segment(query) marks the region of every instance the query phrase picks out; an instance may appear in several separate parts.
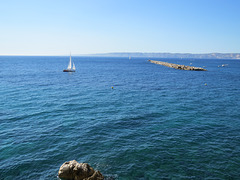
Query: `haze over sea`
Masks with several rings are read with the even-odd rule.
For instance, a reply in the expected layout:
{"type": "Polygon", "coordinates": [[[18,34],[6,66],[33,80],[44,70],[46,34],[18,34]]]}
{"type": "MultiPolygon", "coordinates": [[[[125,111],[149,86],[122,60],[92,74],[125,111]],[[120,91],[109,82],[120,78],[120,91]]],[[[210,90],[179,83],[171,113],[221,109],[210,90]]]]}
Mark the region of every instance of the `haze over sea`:
{"type": "Polygon", "coordinates": [[[69,57],[25,56],[0,56],[2,67],[0,71],[0,178],[5,180],[20,179],[58,179],[57,172],[63,162],[75,159],[79,162],[87,162],[95,169],[99,170],[108,179],[232,179],[239,179],[240,173],[240,60],[192,59],[153,59],[174,63],[204,67],[209,71],[185,71],[173,69],[150,63],[144,58],[134,58],[88,57],[71,57],[76,66],[76,73],[65,73],[61,71],[67,67],[69,57]],[[223,64],[229,64],[225,67],[217,67],[223,64]]]}

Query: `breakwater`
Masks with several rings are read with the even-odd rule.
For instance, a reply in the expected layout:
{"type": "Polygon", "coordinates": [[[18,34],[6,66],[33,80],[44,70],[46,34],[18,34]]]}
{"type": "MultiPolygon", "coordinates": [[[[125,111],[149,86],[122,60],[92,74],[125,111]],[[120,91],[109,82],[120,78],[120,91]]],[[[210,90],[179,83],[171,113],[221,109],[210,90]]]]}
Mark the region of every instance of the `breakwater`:
{"type": "Polygon", "coordinates": [[[206,71],[206,69],[200,67],[188,66],[176,64],[159,61],[149,60],[148,61],[152,63],[161,65],[166,66],[172,68],[183,70],[187,70],[198,71],[206,71]]]}

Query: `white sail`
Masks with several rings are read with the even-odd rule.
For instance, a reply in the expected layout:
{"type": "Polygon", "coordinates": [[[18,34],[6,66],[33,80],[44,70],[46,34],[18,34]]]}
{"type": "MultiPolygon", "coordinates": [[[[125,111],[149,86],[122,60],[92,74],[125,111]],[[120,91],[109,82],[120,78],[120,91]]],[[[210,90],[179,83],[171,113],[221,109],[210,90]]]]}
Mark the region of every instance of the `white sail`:
{"type": "Polygon", "coordinates": [[[72,65],[71,60],[71,53],[70,55],[70,59],[69,64],[67,69],[69,69],[70,70],[72,65]]]}
{"type": "Polygon", "coordinates": [[[75,64],[73,62],[73,68],[71,69],[75,70],[76,68],[75,69],[75,64]]]}

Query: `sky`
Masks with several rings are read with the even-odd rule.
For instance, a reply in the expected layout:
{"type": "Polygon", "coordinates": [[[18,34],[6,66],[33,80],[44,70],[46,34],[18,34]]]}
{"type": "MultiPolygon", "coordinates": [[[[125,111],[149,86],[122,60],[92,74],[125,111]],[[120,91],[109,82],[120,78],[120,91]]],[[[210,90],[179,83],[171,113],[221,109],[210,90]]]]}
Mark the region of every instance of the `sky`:
{"type": "Polygon", "coordinates": [[[121,52],[178,53],[240,53],[240,0],[0,0],[0,55],[69,55],[70,51],[73,55],[79,55],[101,53],[121,52]]]}

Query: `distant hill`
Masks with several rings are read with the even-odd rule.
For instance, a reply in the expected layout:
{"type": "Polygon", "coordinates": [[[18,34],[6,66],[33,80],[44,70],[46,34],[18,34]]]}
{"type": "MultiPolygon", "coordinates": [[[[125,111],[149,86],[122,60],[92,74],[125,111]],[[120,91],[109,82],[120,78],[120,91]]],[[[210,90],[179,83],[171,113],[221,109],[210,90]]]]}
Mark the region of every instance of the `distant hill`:
{"type": "Polygon", "coordinates": [[[94,54],[90,55],[93,56],[112,57],[138,57],[155,58],[186,58],[205,59],[240,59],[240,53],[218,53],[200,54],[182,53],[137,53],[131,53],[125,52],[127,53],[106,53],[98,54],[94,54]]]}

